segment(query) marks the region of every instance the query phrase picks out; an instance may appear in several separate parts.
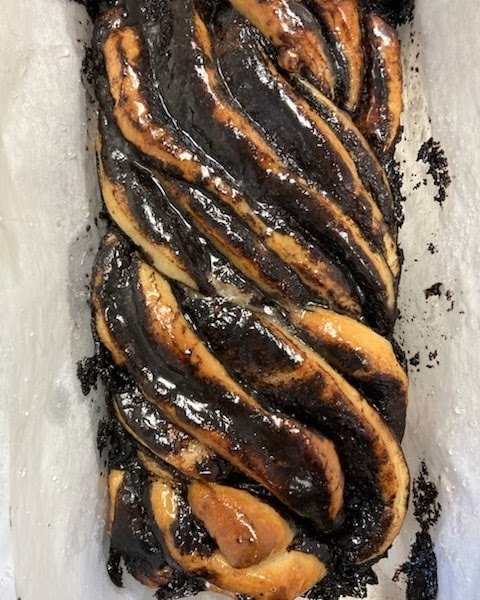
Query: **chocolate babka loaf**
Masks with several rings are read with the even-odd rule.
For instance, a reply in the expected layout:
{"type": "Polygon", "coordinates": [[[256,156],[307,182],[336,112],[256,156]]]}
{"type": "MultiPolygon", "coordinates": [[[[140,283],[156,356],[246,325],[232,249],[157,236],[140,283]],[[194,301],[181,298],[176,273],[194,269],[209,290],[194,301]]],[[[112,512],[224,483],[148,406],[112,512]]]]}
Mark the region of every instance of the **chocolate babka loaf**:
{"type": "Polygon", "coordinates": [[[395,202],[387,174],[399,133],[402,98],[400,47],[396,32],[368,3],[354,0],[127,0],[96,4],[93,44],[95,85],[98,104],[97,156],[100,186],[110,222],[94,267],[91,301],[95,334],[109,362],[106,395],[109,413],[109,499],[110,571],[121,558],[130,573],[165,599],[205,588],[257,599],[291,600],[307,592],[322,599],[322,587],[343,568],[352,573],[370,566],[386,554],[402,526],[408,501],[409,475],[401,447],[407,399],[407,377],[398,348],[392,339],[400,267],[395,202]]]}

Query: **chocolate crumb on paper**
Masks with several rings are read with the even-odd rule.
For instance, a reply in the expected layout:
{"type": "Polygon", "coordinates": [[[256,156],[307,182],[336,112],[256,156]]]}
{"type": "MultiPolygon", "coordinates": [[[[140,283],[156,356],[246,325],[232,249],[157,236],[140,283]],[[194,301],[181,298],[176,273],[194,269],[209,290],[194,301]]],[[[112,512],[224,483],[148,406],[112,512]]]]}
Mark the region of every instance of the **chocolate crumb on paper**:
{"type": "Polygon", "coordinates": [[[415,367],[419,366],[420,362],[420,355],[418,351],[414,356],[409,359],[409,363],[410,365],[415,367]]]}
{"type": "Polygon", "coordinates": [[[345,597],[363,598],[367,598],[368,594],[368,590],[367,586],[378,584],[378,578],[371,567],[355,567],[344,565],[339,567],[335,566],[332,570],[332,574],[305,595],[312,600],[340,600],[345,597]]]}
{"type": "Polygon", "coordinates": [[[424,290],[425,298],[427,300],[431,297],[441,297],[442,293],[443,284],[441,282],[437,282],[424,290]]]}
{"type": "Polygon", "coordinates": [[[436,485],[431,481],[428,469],[425,462],[421,462],[419,474],[415,480],[413,486],[414,515],[421,528],[417,533],[411,547],[409,558],[396,572],[393,580],[398,581],[403,574],[407,583],[406,600],[433,600],[437,599],[438,589],[437,561],[430,532],[440,517],[441,507],[437,500],[438,492],[436,485]]]}
{"type": "Polygon", "coordinates": [[[86,396],[94,389],[96,389],[97,382],[99,375],[99,365],[98,356],[95,355],[91,357],[86,357],[77,363],[77,377],[80,382],[82,393],[86,396]]]}
{"type": "Polygon", "coordinates": [[[437,187],[437,192],[434,198],[441,206],[447,197],[447,191],[452,181],[449,172],[448,162],[444,151],[441,147],[439,142],[434,140],[432,137],[422,144],[418,153],[417,160],[425,163],[428,167],[427,173],[432,177],[434,185],[437,187]]]}

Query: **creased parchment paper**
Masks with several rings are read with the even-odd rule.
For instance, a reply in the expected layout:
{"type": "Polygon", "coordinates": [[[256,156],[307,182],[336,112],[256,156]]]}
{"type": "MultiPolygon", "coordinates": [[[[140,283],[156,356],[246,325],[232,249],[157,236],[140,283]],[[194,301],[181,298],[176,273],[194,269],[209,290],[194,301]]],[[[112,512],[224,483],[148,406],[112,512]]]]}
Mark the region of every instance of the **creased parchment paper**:
{"type": "MultiPolygon", "coordinates": [[[[92,352],[87,303],[88,275],[100,235],[93,222],[99,208],[91,143],[93,124],[88,122],[85,95],[80,78],[81,62],[89,29],[83,8],[66,0],[0,1],[0,199],[1,304],[0,489],[0,599],[5,600],[82,600],[147,599],[153,595],[127,578],[124,591],[111,585],[104,567],[106,549],[104,540],[105,484],[100,478],[95,445],[96,426],[101,413],[101,391],[84,399],[75,376],[76,361],[92,352]]],[[[401,289],[398,335],[409,357],[419,352],[420,368],[412,370],[409,418],[405,448],[414,476],[421,459],[426,459],[433,479],[439,483],[442,517],[433,534],[439,558],[440,600],[477,600],[480,596],[479,442],[479,296],[480,167],[479,154],[480,43],[477,0],[418,0],[415,23],[403,31],[407,78],[405,136],[398,155],[405,161],[406,221],[400,236],[406,258],[401,289]],[[434,189],[430,184],[413,189],[426,175],[425,166],[415,162],[419,146],[431,135],[440,141],[449,159],[453,183],[443,209],[433,201],[434,189]],[[424,289],[442,281],[443,296],[425,299],[424,289]],[[434,255],[426,249],[431,242],[439,249],[434,255]]],[[[395,568],[405,560],[417,527],[411,515],[389,558],[378,565],[381,585],[371,590],[370,599],[399,600],[405,598],[404,585],[390,581],[395,568]]]]}

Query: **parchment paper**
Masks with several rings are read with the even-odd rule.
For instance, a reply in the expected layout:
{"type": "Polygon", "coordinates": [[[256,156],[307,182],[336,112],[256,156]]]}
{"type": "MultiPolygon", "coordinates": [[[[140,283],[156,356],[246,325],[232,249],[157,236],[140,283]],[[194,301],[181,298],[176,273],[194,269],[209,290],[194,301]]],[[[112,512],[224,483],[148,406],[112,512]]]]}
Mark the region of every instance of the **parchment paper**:
{"type": "MultiPolygon", "coordinates": [[[[117,590],[109,581],[104,565],[106,550],[104,546],[105,484],[100,478],[95,445],[96,425],[101,412],[101,392],[84,399],[75,376],[76,361],[92,352],[86,284],[100,235],[93,222],[99,208],[85,95],[79,75],[89,27],[83,8],[66,0],[0,0],[0,203],[1,300],[0,493],[0,598],[7,600],[102,600],[151,598],[153,593],[128,580],[125,590],[117,590]]],[[[442,517],[433,534],[439,559],[440,600],[477,600],[480,583],[480,523],[478,501],[480,495],[477,392],[480,386],[478,273],[480,262],[477,234],[480,225],[479,190],[480,166],[478,162],[480,73],[476,66],[480,57],[478,0],[419,0],[414,26],[403,29],[407,71],[407,112],[404,120],[405,138],[398,155],[405,161],[406,221],[400,236],[406,258],[401,289],[398,335],[409,357],[419,352],[420,367],[412,370],[409,421],[404,447],[415,476],[420,459],[426,459],[433,479],[439,483],[442,517]],[[413,189],[426,175],[425,166],[415,162],[419,145],[431,135],[440,141],[449,159],[453,183],[443,209],[432,200],[434,190],[431,184],[413,189]],[[443,296],[425,299],[424,289],[441,281],[443,296]],[[434,255],[426,249],[431,242],[439,249],[434,255]]],[[[371,591],[370,599],[397,600],[405,598],[403,584],[390,581],[395,568],[405,560],[417,527],[411,515],[389,558],[377,567],[383,583],[371,591]]]]}

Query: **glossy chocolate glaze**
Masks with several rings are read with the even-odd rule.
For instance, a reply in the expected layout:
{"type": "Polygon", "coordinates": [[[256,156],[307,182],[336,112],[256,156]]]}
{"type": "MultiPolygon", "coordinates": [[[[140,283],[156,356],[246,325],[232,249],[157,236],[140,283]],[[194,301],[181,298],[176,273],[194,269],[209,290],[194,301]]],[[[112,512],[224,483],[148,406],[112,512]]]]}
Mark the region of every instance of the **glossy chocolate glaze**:
{"type": "MultiPolygon", "coordinates": [[[[114,507],[114,518],[111,526],[109,570],[115,583],[122,586],[118,562],[121,556],[128,572],[141,582],[151,587],[172,589],[178,576],[176,563],[172,561],[164,543],[163,537],[156,524],[149,503],[148,496],[150,476],[142,467],[136,458],[133,445],[132,452],[122,468],[123,480],[117,492],[114,507]]],[[[208,557],[216,547],[203,525],[192,513],[186,499],[186,484],[178,472],[172,471],[176,477],[179,490],[177,518],[172,525],[173,540],[177,548],[186,553],[194,552],[208,557]]],[[[121,433],[118,431],[110,437],[110,469],[119,465],[116,456],[121,446],[120,453],[125,454],[125,440],[122,441],[121,433]]]]}
{"type": "Polygon", "coordinates": [[[358,172],[363,183],[376,201],[382,212],[387,223],[395,232],[396,226],[394,201],[385,170],[372,151],[367,142],[357,127],[347,114],[337,110],[335,106],[321,95],[315,94],[313,89],[307,87],[301,79],[296,78],[291,81],[297,92],[307,100],[316,111],[331,127],[354,160],[358,172]]]}
{"type": "Polygon", "coordinates": [[[215,284],[227,283],[242,292],[254,295],[257,293],[237,269],[216,250],[185,217],[181,210],[172,200],[162,185],[160,178],[146,166],[143,158],[121,135],[106,106],[99,120],[99,130],[101,137],[101,161],[106,174],[112,182],[120,185],[127,191],[125,197],[132,219],[145,237],[155,245],[166,245],[172,249],[200,290],[209,293],[215,290],[215,284]]]}
{"type": "MultiPolygon", "coordinates": [[[[360,528],[353,531],[353,536],[362,539],[362,548],[368,547],[370,537],[383,525],[381,521],[372,526],[370,519],[372,512],[380,516],[382,503],[378,495],[378,466],[373,457],[372,446],[377,439],[350,410],[340,392],[332,399],[322,399],[322,389],[327,385],[320,370],[308,379],[299,380],[292,374],[290,381],[280,383],[275,377],[276,373],[291,372],[302,359],[293,347],[276,337],[275,332],[260,318],[251,311],[218,297],[201,297],[178,289],[177,294],[183,311],[187,314],[222,363],[245,384],[258,391],[269,404],[314,428],[333,440],[339,453],[346,478],[346,494],[356,499],[354,510],[367,507],[369,515],[366,519],[361,514],[354,517],[360,528]],[[273,382],[269,383],[270,376],[274,376],[273,382]],[[365,519],[369,525],[365,530],[365,519]]],[[[393,423],[397,429],[402,427],[404,419],[404,405],[399,411],[401,422],[393,423]]],[[[352,535],[351,520],[346,527],[348,541],[352,535]]],[[[391,398],[392,404],[397,399],[391,398]]]]}
{"type": "Polygon", "coordinates": [[[344,374],[345,378],[361,391],[364,396],[380,413],[400,441],[403,437],[406,424],[407,404],[403,401],[404,391],[398,380],[383,373],[374,372],[368,377],[363,377],[361,381],[355,379],[351,374],[365,366],[364,358],[352,349],[343,344],[324,343],[319,338],[314,339],[306,331],[299,330],[295,332],[311,347],[326,359],[328,363],[344,374]]]}
{"type": "Polygon", "coordinates": [[[193,186],[177,181],[168,179],[168,188],[173,198],[184,207],[188,205],[190,217],[194,222],[203,223],[206,231],[212,232],[211,237],[221,240],[221,245],[227,247],[235,257],[241,257],[253,265],[260,274],[259,281],[263,281],[273,297],[279,300],[286,299],[291,302],[301,304],[315,299],[314,295],[303,283],[299,276],[284,262],[275,253],[271,251],[259,237],[252,233],[246,222],[241,220],[232,209],[219,203],[212,195],[193,186]]]}
{"type": "MultiPolygon", "coordinates": [[[[268,368],[273,372],[281,371],[295,364],[295,353],[272,333],[252,310],[238,305],[220,297],[203,297],[182,287],[176,287],[176,293],[183,310],[189,315],[199,332],[224,363],[247,383],[251,383],[268,368]]],[[[289,327],[287,320],[284,325],[307,343],[348,379],[353,380],[355,385],[365,391],[365,396],[381,414],[386,422],[401,440],[404,431],[406,415],[406,405],[401,399],[403,392],[397,379],[374,371],[370,377],[357,381],[347,375],[365,366],[365,358],[344,344],[313,339],[304,332],[289,327]]]]}
{"type": "MultiPolygon", "coordinates": [[[[158,99],[154,104],[164,103],[173,117],[191,137],[206,150],[209,155],[221,157],[222,163],[247,195],[268,205],[280,206],[289,212],[314,235],[317,242],[332,255],[335,260],[349,269],[358,283],[366,290],[366,298],[370,304],[366,312],[375,312],[375,324],[381,329],[388,328],[393,318],[392,309],[385,308],[385,291],[375,267],[365,253],[353,240],[351,231],[344,221],[335,221],[308,188],[299,184],[297,176],[291,173],[281,161],[272,170],[262,167],[262,159],[243,129],[235,126],[225,126],[214,115],[218,103],[229,105],[228,98],[219,83],[214,89],[206,86],[206,82],[215,71],[215,65],[199,45],[198,32],[194,20],[199,18],[194,0],[175,0],[161,13],[162,27],[168,27],[169,35],[168,39],[156,29],[152,33],[147,29],[144,33],[147,45],[151,50],[151,62],[154,73],[155,93],[158,99]]],[[[242,120],[246,117],[236,111],[242,120]]]]}
{"type": "MultiPolygon", "coordinates": [[[[254,233],[249,226],[249,217],[235,214],[218,192],[216,180],[217,173],[229,181],[228,175],[199,148],[192,145],[183,132],[177,130],[174,123],[162,108],[161,103],[157,103],[152,111],[178,139],[187,152],[199,154],[209,175],[209,185],[200,179],[193,185],[184,184],[171,175],[182,175],[169,167],[169,174],[155,174],[158,164],[134,151],[127,143],[122,143],[133,157],[135,168],[141,168],[142,172],[151,171],[152,186],[169,185],[169,197],[180,213],[185,210],[185,205],[179,206],[178,195],[183,196],[185,201],[200,208],[208,207],[208,211],[199,212],[196,216],[205,220],[213,227],[210,232],[207,227],[206,237],[210,239],[217,234],[223,239],[223,245],[232,246],[234,250],[263,274],[261,278],[269,291],[277,287],[279,296],[299,302],[313,298],[311,289],[306,288],[308,272],[303,272],[301,266],[296,267],[305,282],[275,253],[258,233],[254,233]],[[239,240],[243,240],[243,248],[239,246],[239,240]]],[[[351,281],[350,277],[335,264],[310,240],[301,233],[295,223],[277,207],[266,207],[260,202],[257,206],[256,218],[264,222],[264,231],[267,238],[270,232],[280,231],[282,235],[291,237],[310,261],[320,264],[331,282],[356,302],[362,302],[362,293],[351,281]]],[[[187,263],[195,262],[198,283],[202,288],[202,281],[218,278],[225,283],[236,286],[243,292],[252,293],[252,284],[246,284],[244,276],[252,277],[247,270],[242,277],[234,266],[223,259],[222,255],[214,251],[210,244],[210,273],[199,273],[199,260],[207,251],[201,248],[195,261],[195,252],[191,252],[192,257],[182,255],[187,263]]],[[[102,73],[103,63],[99,60],[97,80],[97,93],[103,113],[102,119],[110,123],[112,110],[112,100],[108,90],[108,82],[102,73]]],[[[128,204],[137,206],[135,213],[143,231],[156,227],[151,220],[145,218],[145,199],[137,194],[128,204]]],[[[106,171],[117,181],[119,168],[118,155],[102,151],[106,171]]],[[[99,19],[95,37],[100,51],[108,26],[99,19]]],[[[115,144],[115,134],[109,129],[105,132],[107,145],[115,144]]],[[[131,169],[129,163],[122,161],[120,168],[121,179],[130,176],[121,169],[131,169]]],[[[324,299],[336,306],[337,300],[334,294],[327,292],[324,299]]],[[[140,85],[149,91],[149,76],[140,85]]],[[[126,23],[130,20],[122,15],[119,20],[126,23]]],[[[189,244],[184,244],[183,250],[188,249],[189,244]]],[[[231,194],[238,194],[233,188],[231,194]]],[[[192,226],[192,233],[198,230],[192,226]]],[[[149,212],[154,209],[147,205],[149,212]]],[[[208,266],[203,259],[203,267],[208,266]]]]}
{"type": "Polygon", "coordinates": [[[365,52],[367,60],[366,81],[369,92],[365,110],[375,111],[375,126],[372,131],[366,133],[368,140],[378,156],[387,158],[394,151],[395,145],[386,150],[385,146],[390,134],[390,130],[393,126],[389,109],[389,89],[391,75],[382,55],[379,45],[386,45],[392,37],[392,31],[386,23],[375,24],[369,16],[365,21],[364,29],[365,43],[365,52]]]}
{"type": "Polygon", "coordinates": [[[331,54],[336,76],[335,97],[335,101],[338,106],[344,107],[348,97],[350,85],[349,74],[349,68],[348,61],[344,53],[344,49],[337,38],[334,31],[329,28],[322,17],[322,13],[315,1],[316,0],[305,0],[305,4],[319,24],[324,36],[327,41],[327,45],[330,49],[331,54]]]}
{"type": "MultiPolygon", "coordinates": [[[[160,411],[152,404],[146,400],[134,383],[131,388],[117,393],[113,396],[112,401],[116,415],[120,422],[131,434],[157,457],[170,463],[169,456],[181,458],[182,452],[187,451],[193,452],[191,446],[194,439],[188,434],[166,420],[160,411]]],[[[198,460],[192,464],[191,471],[195,475],[208,480],[216,480],[227,477],[232,470],[231,465],[212,452],[206,454],[199,452],[198,460]]]]}
{"type": "Polygon", "coordinates": [[[114,238],[109,240],[99,251],[96,270],[105,275],[100,287],[94,290],[94,294],[102,303],[104,316],[113,336],[126,351],[127,367],[144,394],[162,410],[171,410],[178,422],[187,425],[190,432],[214,432],[225,440],[231,456],[253,476],[269,483],[271,491],[295,511],[311,519],[320,526],[329,528],[333,525],[328,512],[326,483],[309,446],[294,422],[288,423],[285,419],[254,410],[239,398],[231,394],[220,382],[200,380],[194,367],[174,354],[166,347],[157,343],[151,333],[149,320],[137,278],[138,258],[130,256],[127,245],[114,238]]]}
{"type": "Polygon", "coordinates": [[[359,193],[351,171],[330,140],[325,136],[305,110],[298,106],[301,99],[268,59],[257,33],[252,26],[233,11],[222,11],[214,22],[216,56],[221,74],[232,95],[267,137],[292,165],[322,191],[329,195],[348,215],[360,225],[371,241],[381,249],[383,232],[373,225],[371,207],[364,197],[359,193]],[[297,134],[292,136],[292,130],[297,134]]]}

